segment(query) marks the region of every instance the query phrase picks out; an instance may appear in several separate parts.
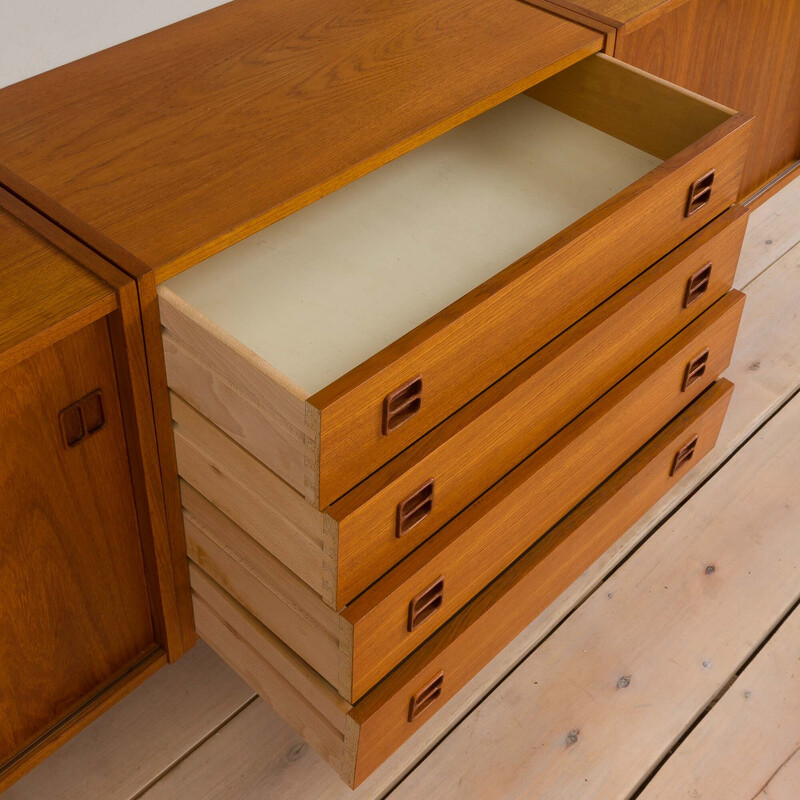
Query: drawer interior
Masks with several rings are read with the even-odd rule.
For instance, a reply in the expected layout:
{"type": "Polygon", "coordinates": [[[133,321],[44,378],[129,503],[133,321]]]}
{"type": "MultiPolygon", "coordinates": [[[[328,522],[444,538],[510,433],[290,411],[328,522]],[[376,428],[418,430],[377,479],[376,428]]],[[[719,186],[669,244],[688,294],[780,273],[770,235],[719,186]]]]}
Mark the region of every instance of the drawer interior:
{"type": "Polygon", "coordinates": [[[302,396],[314,394],[615,195],[731,115],[729,111],[600,56],[594,56],[523,93],[167,281],[168,288],[283,374],[302,396]]]}

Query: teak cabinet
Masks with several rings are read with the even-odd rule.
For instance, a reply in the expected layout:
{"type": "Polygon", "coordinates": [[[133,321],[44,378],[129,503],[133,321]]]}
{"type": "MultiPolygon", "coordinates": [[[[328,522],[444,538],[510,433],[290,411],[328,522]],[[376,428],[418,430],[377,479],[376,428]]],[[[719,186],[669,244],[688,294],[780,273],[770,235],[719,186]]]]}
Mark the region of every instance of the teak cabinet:
{"type": "Polygon", "coordinates": [[[734,387],[725,379],[745,298],[731,287],[748,217],[737,201],[784,157],[754,166],[750,136],[763,122],[632,65],[658,51],[632,45],[680,12],[701,19],[694,3],[486,0],[336,0],[239,0],[0,91],[0,204],[13,247],[0,245],[2,278],[32,299],[29,312],[17,301],[2,338],[3,487],[12,528],[1,543],[11,621],[1,633],[0,689],[14,699],[1,732],[6,782],[152,669],[179,656],[199,634],[306,738],[351,785],[358,785],[713,447],[734,387]],[[66,669],[39,655],[56,647],[73,666],[66,669]],[[35,684],[48,687],[35,703],[25,700],[35,684]]]}
{"type": "MultiPolygon", "coordinates": [[[[0,788],[4,787],[162,665],[178,657],[193,638],[190,615],[176,587],[184,570],[182,548],[168,541],[148,386],[139,372],[142,358],[141,326],[133,283],[53,227],[53,234],[108,278],[104,280],[5,210],[0,210],[0,264],[2,327],[0,334],[0,495],[3,511],[0,531],[0,788]]],[[[0,204],[28,219],[37,216],[15,198],[2,194],[0,204]]]]}
{"type": "Polygon", "coordinates": [[[552,5],[593,27],[611,31],[614,40],[607,52],[624,61],[717,101],[755,115],[752,143],[742,181],[741,198],[748,197],[772,181],[778,184],[800,167],[800,10],[795,0],[615,0],[554,0],[552,5]]]}

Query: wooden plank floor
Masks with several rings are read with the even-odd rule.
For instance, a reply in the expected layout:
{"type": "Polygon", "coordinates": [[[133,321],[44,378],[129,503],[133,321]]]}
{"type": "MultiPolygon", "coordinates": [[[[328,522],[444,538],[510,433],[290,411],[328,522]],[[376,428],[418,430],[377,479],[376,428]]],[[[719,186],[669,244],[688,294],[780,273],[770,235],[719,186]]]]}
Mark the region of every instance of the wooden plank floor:
{"type": "Polygon", "coordinates": [[[356,793],[345,788],[331,770],[203,644],[145,684],[3,795],[3,800],[241,800],[325,798],[498,798],[690,800],[798,800],[800,793],[800,471],[800,181],[795,181],[753,213],[735,285],[749,294],[739,342],[728,376],[738,385],[717,449],[589,570],[356,793]]]}

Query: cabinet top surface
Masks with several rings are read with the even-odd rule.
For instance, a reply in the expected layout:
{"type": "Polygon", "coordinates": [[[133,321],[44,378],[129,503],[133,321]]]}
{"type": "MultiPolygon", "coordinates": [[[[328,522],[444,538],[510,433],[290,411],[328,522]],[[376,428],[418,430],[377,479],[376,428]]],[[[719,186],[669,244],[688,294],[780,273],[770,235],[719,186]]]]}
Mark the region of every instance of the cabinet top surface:
{"type": "Polygon", "coordinates": [[[238,0],[0,91],[0,180],[134,275],[155,269],[163,280],[603,47],[603,35],[517,0],[238,0]]]}
{"type": "Polygon", "coordinates": [[[8,213],[0,209],[0,368],[6,367],[15,356],[17,349],[27,345],[40,334],[81,317],[88,320],[112,309],[116,304],[116,295],[113,289],[71,258],[33,232],[8,213]]]}

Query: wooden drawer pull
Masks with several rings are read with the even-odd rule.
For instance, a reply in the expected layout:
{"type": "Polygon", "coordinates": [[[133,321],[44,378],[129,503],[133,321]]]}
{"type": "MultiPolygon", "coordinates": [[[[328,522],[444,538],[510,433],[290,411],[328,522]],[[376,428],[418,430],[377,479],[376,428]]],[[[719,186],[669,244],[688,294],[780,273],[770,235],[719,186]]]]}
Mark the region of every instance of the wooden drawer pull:
{"type": "Polygon", "coordinates": [[[105,418],[101,390],[97,389],[59,412],[59,423],[64,444],[69,448],[74,447],[87,437],[103,428],[105,424],[105,418]]]}
{"type": "Polygon", "coordinates": [[[712,268],[712,264],[710,262],[693,274],[688,280],[683,305],[684,308],[688,308],[691,304],[697,300],[708,290],[712,268]]]}
{"type": "Polygon", "coordinates": [[[444,578],[442,576],[427,588],[412,599],[409,605],[408,624],[408,631],[412,632],[421,624],[431,617],[442,605],[443,599],[444,578]]]}
{"type": "Polygon", "coordinates": [[[442,693],[444,674],[442,671],[412,697],[410,702],[408,720],[409,722],[413,722],[420,714],[432,705],[435,701],[439,699],[442,693]]]}
{"type": "Polygon", "coordinates": [[[423,485],[407,498],[398,504],[396,516],[396,537],[400,538],[407,534],[411,529],[431,513],[433,506],[434,480],[429,478],[423,485]]]}
{"type": "Polygon", "coordinates": [[[706,369],[709,357],[709,350],[706,349],[689,362],[686,367],[682,387],[682,391],[686,391],[691,385],[705,374],[706,369]]]}
{"type": "Polygon", "coordinates": [[[711,198],[712,191],[715,175],[715,170],[711,170],[692,184],[690,188],[685,212],[685,216],[689,217],[709,202],[711,198]]]}
{"type": "Polygon", "coordinates": [[[382,430],[383,434],[387,435],[414,416],[421,409],[422,377],[418,376],[387,395],[384,401],[382,430]]]}
{"type": "Polygon", "coordinates": [[[680,469],[693,458],[699,437],[696,434],[691,440],[677,451],[674,457],[670,473],[670,476],[674,476],[679,469],[680,469]]]}

